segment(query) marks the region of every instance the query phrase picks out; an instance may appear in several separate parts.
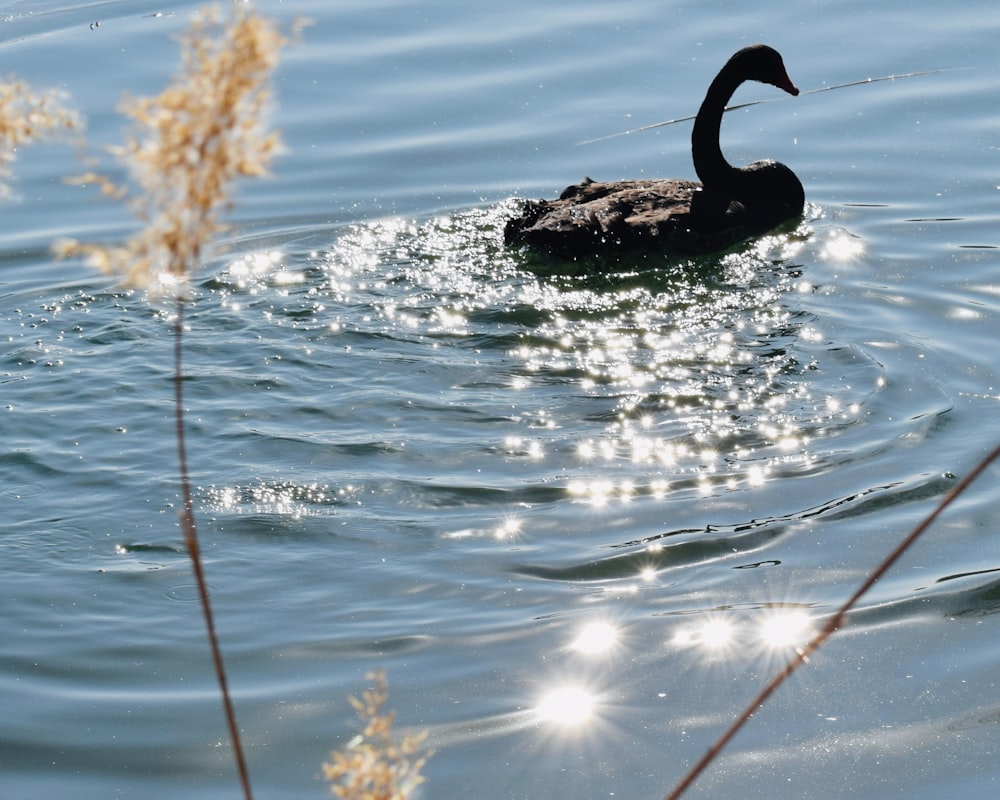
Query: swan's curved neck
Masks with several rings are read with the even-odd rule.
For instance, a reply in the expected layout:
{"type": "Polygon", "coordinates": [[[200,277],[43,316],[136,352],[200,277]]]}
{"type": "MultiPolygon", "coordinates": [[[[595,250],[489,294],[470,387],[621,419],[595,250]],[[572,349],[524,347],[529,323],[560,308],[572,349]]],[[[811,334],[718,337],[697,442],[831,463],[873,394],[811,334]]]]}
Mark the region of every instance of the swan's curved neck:
{"type": "Polygon", "coordinates": [[[710,85],[696,118],[692,133],[692,149],[695,171],[702,183],[707,187],[724,185],[735,177],[739,170],[728,163],[722,153],[720,145],[720,134],[722,118],[726,105],[738,87],[744,81],[730,61],[719,73],[710,85]]]}

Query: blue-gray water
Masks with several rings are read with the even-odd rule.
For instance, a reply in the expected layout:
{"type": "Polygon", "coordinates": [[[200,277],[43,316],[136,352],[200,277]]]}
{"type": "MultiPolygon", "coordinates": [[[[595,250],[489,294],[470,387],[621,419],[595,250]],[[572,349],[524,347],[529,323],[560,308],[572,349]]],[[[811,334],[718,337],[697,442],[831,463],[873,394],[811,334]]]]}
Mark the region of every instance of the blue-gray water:
{"type": "MultiPolygon", "coordinates": [[[[728,2],[315,1],[259,4],[289,27],[297,14],[314,20],[276,74],[274,121],[287,145],[272,178],[239,188],[228,234],[199,274],[186,337],[190,446],[205,559],[257,797],[323,798],[320,763],[356,731],[347,697],[364,689],[366,671],[386,668],[399,725],[430,731],[424,798],[657,798],[664,794],[788,655],[763,640],[760,627],[784,610],[822,622],[875,564],[1000,438],[997,334],[1000,329],[998,16],[988,3],[776,3],[763,10],[728,2]],[[790,98],[759,84],[742,88],[734,100],[776,100],[726,115],[723,145],[733,161],[778,157],[801,176],[810,205],[802,227],[723,258],[597,278],[533,275],[499,240],[513,197],[551,196],[582,177],[692,176],[686,123],[579,147],[577,142],[694,112],[713,73],[735,49],[758,40],[777,46],[800,89],[928,69],[941,73],[790,98]],[[549,693],[573,688],[572,708],[595,704],[583,721],[554,721],[549,693]]],[[[76,263],[54,263],[48,249],[56,236],[115,242],[132,230],[123,210],[61,179],[82,169],[71,143],[22,148],[0,230],[2,449],[0,453],[0,797],[218,798],[239,796],[191,574],[178,526],[168,309],[76,263]]],[[[757,715],[689,794],[694,798],[994,797],[1000,781],[1000,545],[996,469],[988,472],[862,602],[847,626],[757,715]]],[[[93,151],[122,139],[121,93],[156,94],[178,67],[176,39],[197,4],[22,2],[0,3],[3,72],[66,90],[86,117],[93,151]]]]}

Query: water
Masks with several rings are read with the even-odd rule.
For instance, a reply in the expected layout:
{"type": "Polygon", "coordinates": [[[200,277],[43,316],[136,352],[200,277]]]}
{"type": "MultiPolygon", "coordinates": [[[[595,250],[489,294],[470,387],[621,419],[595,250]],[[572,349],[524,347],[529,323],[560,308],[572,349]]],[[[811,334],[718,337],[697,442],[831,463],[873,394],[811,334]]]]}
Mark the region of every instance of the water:
{"type": "MultiPolygon", "coordinates": [[[[277,74],[275,120],[287,144],[271,179],[240,188],[229,233],[197,282],[186,342],[191,457],[208,573],[257,797],[324,797],[319,764],[356,731],[346,696],[361,692],[368,670],[386,668],[399,724],[430,732],[425,797],[661,797],[788,655],[763,641],[759,628],[780,611],[798,610],[821,622],[891,547],[994,445],[998,384],[996,17],[985,3],[910,4],[905,10],[846,2],[777,4],[764,11],[722,4],[367,2],[267,5],[268,13],[314,19],[277,74]],[[776,45],[800,89],[928,69],[942,73],[781,100],[727,115],[723,143],[733,162],[775,156],[798,172],[810,205],[802,227],[723,258],[603,276],[535,275],[499,242],[512,197],[550,196],[582,177],[691,176],[686,124],[579,147],[576,142],[694,112],[712,75],[734,49],[757,40],[776,45]],[[569,687],[572,708],[596,704],[584,722],[558,724],[544,698],[569,687]]],[[[21,151],[0,237],[3,382],[0,794],[4,797],[236,797],[238,791],[177,514],[168,309],[47,251],[55,235],[110,241],[130,231],[125,213],[60,179],[81,170],[72,146],[49,143],[21,151]]],[[[987,797],[996,794],[1000,701],[996,687],[1000,554],[993,468],[863,601],[846,628],[773,699],[691,791],[690,797],[987,797]]],[[[119,97],[159,91],[177,65],[174,39],[197,4],[84,3],[0,3],[7,67],[38,86],[63,86],[86,116],[93,150],[120,140],[119,97]]],[[[775,99],[772,87],[745,86],[735,100],[775,99]]]]}

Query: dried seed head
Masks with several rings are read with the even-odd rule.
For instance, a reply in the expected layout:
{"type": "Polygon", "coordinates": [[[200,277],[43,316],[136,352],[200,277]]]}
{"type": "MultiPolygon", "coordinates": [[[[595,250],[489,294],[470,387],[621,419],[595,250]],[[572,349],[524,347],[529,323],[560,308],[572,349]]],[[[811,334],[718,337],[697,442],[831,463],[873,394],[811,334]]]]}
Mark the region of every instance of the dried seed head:
{"type": "Polygon", "coordinates": [[[360,735],[356,737],[341,751],[332,752],[330,761],[322,766],[324,776],[330,783],[331,793],[341,800],[407,800],[424,780],[421,771],[431,753],[423,750],[424,734],[408,735],[398,740],[393,731],[394,715],[383,710],[388,697],[388,684],[384,672],[376,672],[368,675],[375,685],[363,693],[361,698],[349,698],[364,726],[360,735]]]}
{"type": "Polygon", "coordinates": [[[0,199],[10,195],[8,183],[11,173],[11,165],[15,157],[17,147],[48,136],[77,129],[82,126],[78,115],[65,107],[62,93],[54,91],[42,93],[36,92],[24,82],[12,78],[0,83],[0,199]]]}
{"type": "Polygon", "coordinates": [[[204,247],[223,229],[219,216],[228,206],[233,183],[237,178],[262,176],[281,144],[278,135],[265,131],[263,121],[269,96],[268,83],[286,39],[275,26],[252,12],[236,9],[224,20],[216,7],[201,12],[181,39],[181,71],[159,96],[148,98],[126,97],[120,109],[133,123],[125,143],[114,152],[128,170],[135,188],[131,192],[104,177],[91,173],[77,180],[97,183],[105,194],[125,198],[134,215],[145,227],[119,248],[62,241],[56,251],[63,256],[84,256],[97,268],[120,275],[129,285],[148,286],[164,272],[181,287],[199,260],[204,247]]]}

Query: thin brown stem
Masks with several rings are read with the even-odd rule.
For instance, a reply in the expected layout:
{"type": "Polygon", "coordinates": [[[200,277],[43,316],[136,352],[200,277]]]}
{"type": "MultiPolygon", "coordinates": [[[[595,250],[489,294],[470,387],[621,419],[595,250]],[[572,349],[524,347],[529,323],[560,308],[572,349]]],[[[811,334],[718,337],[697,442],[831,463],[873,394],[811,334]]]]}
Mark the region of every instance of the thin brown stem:
{"type": "Polygon", "coordinates": [[[245,800],[252,800],[252,792],[234,707],[228,687],[227,677],[215,627],[208,588],[198,543],[187,459],[183,399],[182,345],[185,301],[179,295],[174,330],[174,382],[176,437],[178,449],[180,478],[182,487],[183,507],[181,514],[181,524],[185,541],[192,564],[216,674],[221,692],[224,710],[237,768],[245,800]]]}
{"type": "Polygon", "coordinates": [[[847,614],[876,582],[881,579],[918,538],[933,524],[943,511],[969,487],[1000,455],[1000,444],[977,464],[974,469],[958,482],[929,514],[903,539],[829,619],[820,631],[802,648],[798,650],[795,657],[777,674],[766,685],[666,797],[666,800],[678,800],[719,754],[735,735],[793,672],[808,661],[809,657],[831,636],[845,624],[847,614]]]}

